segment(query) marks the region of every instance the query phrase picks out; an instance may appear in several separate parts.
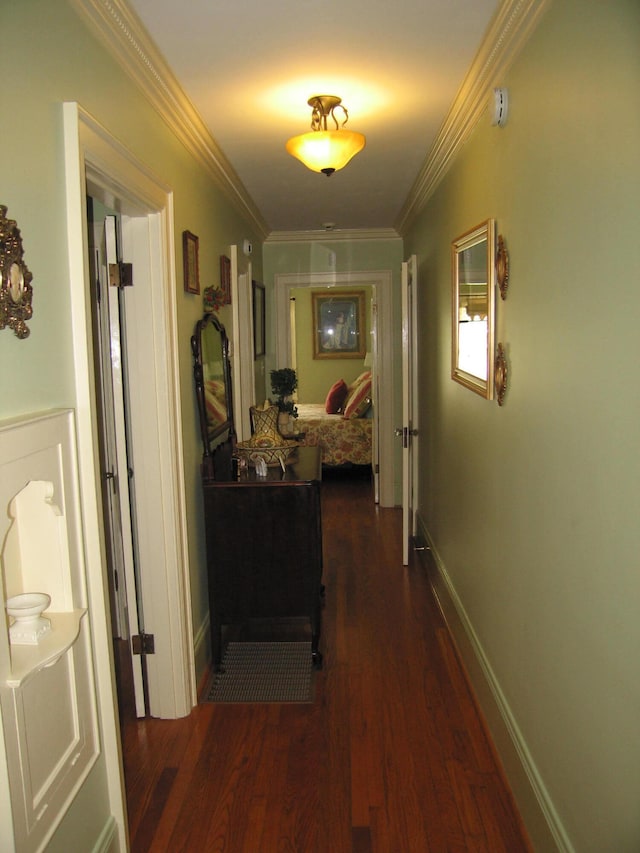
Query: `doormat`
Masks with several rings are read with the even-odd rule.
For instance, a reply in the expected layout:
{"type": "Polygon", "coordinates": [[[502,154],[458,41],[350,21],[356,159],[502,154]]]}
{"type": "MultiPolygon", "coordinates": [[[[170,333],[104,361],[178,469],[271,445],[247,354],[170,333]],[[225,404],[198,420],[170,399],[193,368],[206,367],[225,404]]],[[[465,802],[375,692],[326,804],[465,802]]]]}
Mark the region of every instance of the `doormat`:
{"type": "Polygon", "coordinates": [[[221,666],[222,671],[214,674],[206,701],[224,703],[277,703],[294,702],[309,703],[314,701],[313,669],[310,642],[229,642],[224,653],[221,666]]]}

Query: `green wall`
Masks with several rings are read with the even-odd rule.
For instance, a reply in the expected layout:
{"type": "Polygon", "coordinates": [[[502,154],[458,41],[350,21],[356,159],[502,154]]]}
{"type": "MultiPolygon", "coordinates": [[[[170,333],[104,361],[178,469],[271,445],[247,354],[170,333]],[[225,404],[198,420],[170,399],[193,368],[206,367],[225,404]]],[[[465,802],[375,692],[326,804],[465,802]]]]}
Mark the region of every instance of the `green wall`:
{"type": "Polygon", "coordinates": [[[640,4],[635,0],[555,0],[501,85],[509,88],[510,114],[506,128],[494,128],[485,117],[405,239],[405,253],[419,256],[420,380],[420,517],[433,542],[439,563],[506,710],[566,850],[626,853],[640,849],[640,755],[638,654],[640,647],[640,524],[639,385],[636,375],[640,356],[636,326],[640,311],[638,236],[640,183],[640,4]],[[450,244],[454,238],[487,217],[494,217],[510,251],[511,271],[507,300],[498,304],[498,339],[506,345],[510,385],[502,409],[450,380],[450,244]]]}
{"type": "MultiPolygon", "coordinates": [[[[640,642],[638,554],[640,550],[640,463],[637,451],[640,393],[634,373],[639,359],[635,322],[640,313],[640,262],[636,248],[640,175],[640,7],[636,0],[554,0],[518,61],[499,84],[509,87],[510,117],[502,130],[483,120],[401,246],[400,240],[266,243],[263,269],[255,252],[253,276],[272,289],[276,272],[326,272],[331,251],[338,272],[390,268],[394,273],[397,386],[399,382],[400,318],[399,270],[402,257],[414,252],[419,256],[421,430],[420,516],[512,722],[566,850],[636,852],[640,839],[637,657],[640,642]],[[489,215],[496,218],[512,257],[508,299],[499,305],[498,338],[506,344],[511,384],[502,409],[450,381],[450,241],[489,215]]],[[[181,256],[180,234],[185,228],[199,235],[202,286],[218,281],[218,256],[247,237],[258,247],[260,240],[63,0],[5,0],[0,7],[0,29],[3,34],[3,115],[17,117],[3,137],[2,199],[22,230],[26,261],[34,276],[34,315],[29,339],[20,342],[6,329],[0,336],[0,418],[75,403],[68,278],[61,102],[75,99],[174,190],[177,265],[181,256]]],[[[178,293],[179,356],[194,623],[196,631],[207,613],[198,473],[200,451],[192,388],[189,337],[202,308],[199,297],[178,293]]],[[[88,846],[108,816],[104,763],[100,761],[51,844],[51,851],[88,846]]],[[[273,359],[273,311],[266,338],[273,359]]]]}
{"type": "MultiPolygon", "coordinates": [[[[201,287],[219,282],[219,254],[229,254],[229,245],[249,238],[257,248],[262,240],[236,210],[98,42],[65,0],[3,0],[0,6],[0,30],[3,36],[2,114],[11,131],[3,134],[2,203],[21,229],[26,262],[33,275],[34,296],[30,338],[20,341],[7,329],[0,333],[0,419],[56,407],[75,407],[66,224],[62,102],[77,101],[173,191],[176,242],[175,251],[178,286],[178,330],[188,528],[194,631],[199,632],[208,612],[199,472],[201,454],[191,371],[190,336],[202,310],[202,298],[182,292],[182,230],[190,230],[199,236],[201,287]]],[[[50,850],[90,849],[109,814],[104,763],[101,759],[93,770],[81,797],[75,802],[51,844],[50,850]]],[[[253,254],[254,278],[262,277],[260,251],[253,254]]],[[[223,309],[222,320],[230,326],[229,308],[223,309]]]]}

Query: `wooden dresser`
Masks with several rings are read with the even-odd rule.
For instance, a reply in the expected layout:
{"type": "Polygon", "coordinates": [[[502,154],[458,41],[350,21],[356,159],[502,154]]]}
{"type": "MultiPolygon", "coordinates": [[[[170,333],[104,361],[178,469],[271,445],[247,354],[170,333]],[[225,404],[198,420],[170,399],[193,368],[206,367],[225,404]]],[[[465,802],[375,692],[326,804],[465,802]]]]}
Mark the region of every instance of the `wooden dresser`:
{"type": "Polygon", "coordinates": [[[222,652],[222,629],[224,625],[256,619],[309,618],[311,626],[313,664],[318,669],[323,663],[319,650],[322,586],[321,458],[319,447],[299,447],[284,471],[279,467],[269,467],[266,479],[258,477],[253,467],[241,472],[238,479],[205,480],[203,484],[213,662],[216,668],[220,667],[222,652]]]}

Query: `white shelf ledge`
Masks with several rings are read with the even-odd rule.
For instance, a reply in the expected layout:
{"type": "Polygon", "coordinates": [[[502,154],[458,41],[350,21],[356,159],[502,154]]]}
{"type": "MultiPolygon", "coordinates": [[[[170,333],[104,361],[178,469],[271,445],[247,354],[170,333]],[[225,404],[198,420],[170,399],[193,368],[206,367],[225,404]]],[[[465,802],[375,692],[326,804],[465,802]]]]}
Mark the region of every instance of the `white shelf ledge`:
{"type": "Polygon", "coordinates": [[[45,634],[37,645],[31,645],[11,644],[11,673],[6,682],[10,688],[19,688],[31,677],[44,668],[55,664],[60,658],[75,642],[79,636],[81,621],[86,613],[86,608],[68,612],[52,613],[47,611],[44,615],[51,621],[51,630],[45,634]]]}

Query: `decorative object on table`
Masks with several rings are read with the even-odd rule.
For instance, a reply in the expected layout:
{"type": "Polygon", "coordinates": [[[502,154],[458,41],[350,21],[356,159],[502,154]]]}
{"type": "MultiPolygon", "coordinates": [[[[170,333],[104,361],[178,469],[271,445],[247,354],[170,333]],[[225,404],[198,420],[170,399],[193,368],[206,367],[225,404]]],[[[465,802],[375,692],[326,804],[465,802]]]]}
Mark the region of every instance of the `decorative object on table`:
{"type": "Polygon", "coordinates": [[[231,261],[226,255],[220,255],[220,286],[225,298],[225,304],[231,304],[231,261]]]}
{"type": "Polygon", "coordinates": [[[506,299],[509,280],[509,256],[502,235],[498,235],[497,240],[496,269],[496,274],[497,282],[501,297],[504,301],[506,299]]]}
{"type": "Polygon", "coordinates": [[[253,428],[253,432],[251,440],[253,446],[274,446],[283,444],[283,439],[279,432],[277,427],[278,411],[278,407],[274,405],[267,399],[261,407],[251,407],[250,411],[253,428]]]}
{"type": "Polygon", "coordinates": [[[184,290],[189,293],[196,294],[200,294],[199,269],[199,238],[189,231],[183,231],[183,257],[184,279],[184,290]]]}
{"type": "Polygon", "coordinates": [[[7,207],[0,204],[0,330],[9,326],[20,340],[29,336],[30,332],[25,322],[32,317],[32,276],[23,259],[22,236],[15,220],[6,219],[7,207]]]}
{"type": "Polygon", "coordinates": [[[9,630],[10,642],[17,645],[37,645],[42,637],[51,630],[51,623],[49,619],[41,615],[48,608],[51,602],[51,597],[45,593],[34,592],[18,594],[7,599],[6,604],[7,613],[14,621],[9,630]]]}
{"type": "Polygon", "coordinates": [[[497,401],[499,406],[503,406],[504,398],[506,393],[508,381],[508,369],[505,351],[502,343],[498,343],[495,364],[495,386],[497,401]]]}
{"type": "Polygon", "coordinates": [[[203,292],[203,299],[204,311],[208,313],[217,313],[221,307],[225,305],[225,297],[222,290],[213,286],[205,288],[203,292]]]}
{"type": "Polygon", "coordinates": [[[312,303],[314,328],[313,359],[353,358],[364,359],[366,354],[365,313],[365,290],[350,292],[341,292],[335,295],[327,295],[326,291],[321,293],[312,293],[312,303]]]}
{"type": "Polygon", "coordinates": [[[258,460],[263,460],[267,467],[281,467],[290,463],[292,456],[298,447],[298,443],[293,440],[283,440],[283,444],[269,447],[264,446],[256,447],[251,445],[250,440],[236,443],[236,451],[238,456],[246,458],[248,466],[256,467],[258,460]]]}
{"type": "Polygon", "coordinates": [[[272,370],[270,374],[272,393],[277,396],[275,402],[280,414],[278,420],[280,431],[284,434],[288,434],[292,431],[291,424],[291,418],[295,419],[298,415],[297,408],[293,399],[293,395],[298,386],[296,371],[291,368],[280,368],[282,369],[272,370]]]}
{"type": "Polygon", "coordinates": [[[262,460],[268,466],[281,466],[285,464],[298,445],[296,441],[285,439],[278,430],[278,419],[279,411],[277,406],[272,404],[267,399],[262,407],[251,407],[250,413],[254,431],[252,437],[248,440],[236,443],[236,452],[239,457],[247,459],[248,463],[255,466],[259,474],[258,463],[262,460]]]}
{"type": "Polygon", "coordinates": [[[257,458],[254,458],[254,463],[257,477],[266,478],[268,474],[268,467],[264,456],[259,455],[257,458]]]}

